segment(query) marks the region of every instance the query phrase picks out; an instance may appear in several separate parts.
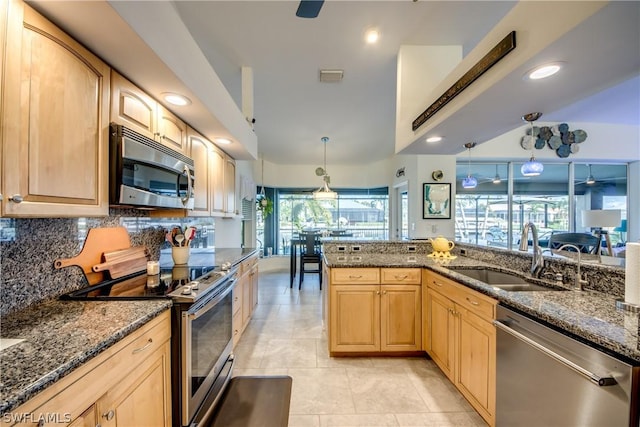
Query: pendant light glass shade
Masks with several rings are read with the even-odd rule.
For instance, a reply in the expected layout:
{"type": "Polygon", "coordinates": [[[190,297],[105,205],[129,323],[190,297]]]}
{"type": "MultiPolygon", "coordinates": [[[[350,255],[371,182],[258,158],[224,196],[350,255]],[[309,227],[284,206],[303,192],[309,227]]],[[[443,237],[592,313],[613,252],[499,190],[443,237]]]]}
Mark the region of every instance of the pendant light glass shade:
{"type": "Polygon", "coordinates": [[[324,145],[323,176],[323,185],[317,190],[313,192],[313,198],[316,200],[331,200],[337,198],[337,193],[333,191],[329,188],[329,184],[330,178],[326,171],[326,145],[329,139],[328,137],[322,137],[321,140],[324,145]]]}
{"type": "Polygon", "coordinates": [[[470,154],[471,148],[475,147],[476,143],[475,142],[471,142],[469,143],[464,144],[464,147],[468,149],[468,172],[467,177],[463,179],[462,183],[462,187],[466,189],[471,189],[476,188],[478,183],[476,178],[470,175],[470,154]]]}
{"type": "Polygon", "coordinates": [[[463,179],[462,184],[463,188],[468,189],[474,188],[477,187],[477,180],[475,177],[471,176],[467,176],[467,177],[463,179]]]}
{"type": "Polygon", "coordinates": [[[521,174],[524,176],[539,176],[543,172],[544,168],[543,164],[539,162],[532,156],[529,161],[524,163],[521,168],[521,174]]]}
{"type": "MultiPolygon", "coordinates": [[[[531,149],[532,151],[530,159],[522,165],[521,170],[521,175],[528,177],[538,176],[542,173],[544,169],[544,165],[540,162],[535,159],[533,152],[535,148],[535,140],[534,140],[531,149]]],[[[542,113],[538,112],[534,112],[522,116],[522,120],[529,122],[531,127],[530,134],[531,138],[534,138],[534,131],[533,122],[541,117],[542,113]]]]}

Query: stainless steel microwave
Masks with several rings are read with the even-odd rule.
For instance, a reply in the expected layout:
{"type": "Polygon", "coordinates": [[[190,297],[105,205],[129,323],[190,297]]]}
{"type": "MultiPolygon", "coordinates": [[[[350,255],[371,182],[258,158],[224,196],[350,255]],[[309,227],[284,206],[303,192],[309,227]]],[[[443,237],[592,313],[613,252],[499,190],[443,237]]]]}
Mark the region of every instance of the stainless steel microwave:
{"type": "Polygon", "coordinates": [[[111,123],[110,128],[110,150],[109,154],[110,162],[110,204],[117,206],[129,206],[139,208],[179,208],[194,209],[194,163],[192,159],[126,127],[111,123]]]}

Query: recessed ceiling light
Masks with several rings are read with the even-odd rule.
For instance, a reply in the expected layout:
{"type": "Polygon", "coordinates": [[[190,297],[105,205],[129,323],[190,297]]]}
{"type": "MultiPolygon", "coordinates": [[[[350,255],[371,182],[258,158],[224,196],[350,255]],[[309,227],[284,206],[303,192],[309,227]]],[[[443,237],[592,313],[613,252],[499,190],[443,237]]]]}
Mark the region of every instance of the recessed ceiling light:
{"type": "Polygon", "coordinates": [[[555,62],[557,63],[553,63],[545,64],[527,72],[526,77],[527,79],[534,80],[543,79],[551,76],[557,73],[562,67],[561,63],[555,62]]]}
{"type": "Polygon", "coordinates": [[[191,100],[185,96],[175,93],[166,92],[162,94],[164,100],[169,103],[173,105],[179,106],[183,106],[191,104],[191,100]]]}
{"type": "Polygon", "coordinates": [[[215,141],[220,144],[224,145],[228,145],[232,143],[232,141],[226,138],[216,138],[215,141]]]}
{"type": "Polygon", "coordinates": [[[374,29],[371,29],[367,31],[365,35],[365,39],[367,43],[372,44],[376,43],[379,39],[380,34],[379,34],[378,30],[374,29]]]}
{"type": "Polygon", "coordinates": [[[426,138],[426,142],[429,143],[434,143],[442,141],[443,137],[439,136],[434,136],[426,138]]]}

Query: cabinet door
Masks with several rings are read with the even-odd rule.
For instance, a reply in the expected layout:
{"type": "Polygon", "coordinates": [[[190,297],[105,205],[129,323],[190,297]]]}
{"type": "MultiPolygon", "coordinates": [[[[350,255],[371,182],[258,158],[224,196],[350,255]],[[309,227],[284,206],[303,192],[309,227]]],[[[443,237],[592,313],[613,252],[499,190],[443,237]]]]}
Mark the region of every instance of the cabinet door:
{"type": "Polygon", "coordinates": [[[229,157],[230,156],[225,156],[224,172],[224,176],[225,212],[233,214],[236,210],[236,169],[235,160],[229,157]]]}
{"type": "Polygon", "coordinates": [[[454,382],[454,361],[455,353],[454,349],[455,341],[455,306],[452,301],[436,292],[429,289],[427,292],[427,315],[428,341],[425,345],[427,351],[434,361],[451,381],[454,382]]]}
{"type": "Polygon", "coordinates": [[[147,360],[133,371],[132,375],[128,376],[116,386],[109,390],[106,396],[97,401],[98,413],[102,427],[121,426],[171,426],[171,417],[170,396],[170,385],[170,343],[166,342],[164,346],[149,356],[147,360]]]}
{"type": "Polygon", "coordinates": [[[459,315],[458,375],[455,383],[458,388],[491,425],[495,412],[495,370],[496,336],[495,327],[489,322],[477,316],[468,310],[458,306],[457,311],[459,315]]]}
{"type": "Polygon", "coordinates": [[[239,280],[242,282],[243,289],[242,312],[242,316],[243,330],[249,322],[251,316],[252,308],[252,286],[250,272],[246,271],[239,280]]]}
{"type": "Polygon", "coordinates": [[[258,303],[259,281],[259,276],[258,265],[256,264],[252,269],[250,274],[251,276],[252,298],[252,314],[256,308],[258,303]]]}
{"type": "Polygon", "coordinates": [[[157,140],[162,144],[172,149],[181,153],[187,153],[187,128],[186,124],[170,111],[160,104],[157,104],[157,140]]]}
{"type": "Polygon", "coordinates": [[[210,166],[212,175],[210,192],[211,192],[211,206],[213,214],[222,214],[225,209],[225,199],[224,176],[225,155],[222,151],[215,147],[214,147],[210,154],[210,166]]]}
{"type": "Polygon", "coordinates": [[[157,119],[157,102],[134,84],[115,71],[111,72],[111,121],[127,127],[152,139],[156,139],[157,119]]]}
{"type": "Polygon", "coordinates": [[[209,167],[210,157],[209,153],[212,145],[209,141],[189,128],[188,144],[190,147],[190,156],[194,161],[195,172],[194,191],[194,197],[195,201],[193,210],[189,211],[189,216],[210,216],[211,212],[211,198],[209,193],[210,181],[210,174],[209,167]]]}
{"type": "Polygon", "coordinates": [[[3,105],[1,109],[3,157],[3,214],[7,216],[56,217],[83,216],[104,216],[108,214],[108,128],[110,68],[98,58],[24,3],[11,0],[7,20],[6,58],[11,59],[4,64],[3,105]]]}
{"type": "Polygon", "coordinates": [[[381,351],[417,351],[421,349],[421,325],[422,321],[421,310],[421,290],[419,285],[381,285],[381,351]]]}
{"type": "Polygon", "coordinates": [[[98,425],[96,405],[92,405],[92,406],[70,423],[67,427],[95,427],[98,425]]]}
{"type": "Polygon", "coordinates": [[[330,352],[380,351],[380,285],[331,285],[330,294],[331,301],[330,308],[330,352]]]}

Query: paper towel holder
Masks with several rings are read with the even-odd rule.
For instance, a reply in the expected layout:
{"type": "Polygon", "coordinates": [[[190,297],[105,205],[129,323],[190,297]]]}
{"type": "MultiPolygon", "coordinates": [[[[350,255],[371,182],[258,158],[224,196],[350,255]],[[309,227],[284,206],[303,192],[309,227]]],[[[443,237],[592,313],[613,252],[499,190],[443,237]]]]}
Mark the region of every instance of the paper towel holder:
{"type": "Polygon", "coordinates": [[[640,313],[640,305],[638,305],[630,303],[625,302],[623,299],[616,299],[616,308],[622,310],[634,313],[640,313]]]}

